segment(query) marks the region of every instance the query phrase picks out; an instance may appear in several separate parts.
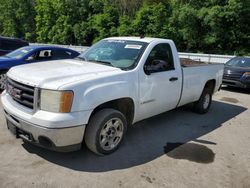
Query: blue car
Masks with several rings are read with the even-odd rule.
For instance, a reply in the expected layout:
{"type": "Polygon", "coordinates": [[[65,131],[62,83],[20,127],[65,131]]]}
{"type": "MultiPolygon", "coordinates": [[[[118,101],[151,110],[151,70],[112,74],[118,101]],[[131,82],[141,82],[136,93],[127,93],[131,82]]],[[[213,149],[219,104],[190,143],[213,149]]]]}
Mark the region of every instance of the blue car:
{"type": "Polygon", "coordinates": [[[19,65],[27,64],[30,63],[34,63],[38,62],[55,60],[64,59],[71,59],[76,57],[80,54],[79,53],[75,51],[70,49],[53,46],[26,46],[28,47],[23,47],[16,50],[12,52],[0,57],[0,90],[1,90],[5,89],[5,85],[6,75],[7,71],[12,67],[19,65]]]}

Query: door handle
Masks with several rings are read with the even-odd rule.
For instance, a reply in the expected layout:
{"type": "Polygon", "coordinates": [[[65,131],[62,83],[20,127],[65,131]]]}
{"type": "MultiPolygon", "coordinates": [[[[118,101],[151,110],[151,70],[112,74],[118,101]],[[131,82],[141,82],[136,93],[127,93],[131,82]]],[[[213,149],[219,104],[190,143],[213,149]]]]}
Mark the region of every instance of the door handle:
{"type": "Polygon", "coordinates": [[[178,77],[173,77],[168,80],[172,82],[174,81],[177,81],[178,79],[178,77]]]}

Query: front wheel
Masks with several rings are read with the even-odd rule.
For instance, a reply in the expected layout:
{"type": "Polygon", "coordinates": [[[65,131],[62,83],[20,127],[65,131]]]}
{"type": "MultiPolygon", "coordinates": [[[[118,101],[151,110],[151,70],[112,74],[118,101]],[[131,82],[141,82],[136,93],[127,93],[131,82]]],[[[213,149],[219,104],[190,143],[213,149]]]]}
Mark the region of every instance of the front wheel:
{"type": "Polygon", "coordinates": [[[212,99],[212,93],[211,89],[207,88],[204,88],[203,92],[202,92],[201,96],[198,101],[194,102],[193,111],[200,114],[204,114],[207,113],[211,105],[212,99]]]}
{"type": "Polygon", "coordinates": [[[120,145],[126,131],[127,126],[127,122],[126,119],[123,114],[119,111],[112,109],[104,109],[99,111],[94,114],[86,128],[85,135],[85,142],[88,148],[95,153],[101,155],[109,154],[113,152],[118,149],[119,145],[120,145]]]}

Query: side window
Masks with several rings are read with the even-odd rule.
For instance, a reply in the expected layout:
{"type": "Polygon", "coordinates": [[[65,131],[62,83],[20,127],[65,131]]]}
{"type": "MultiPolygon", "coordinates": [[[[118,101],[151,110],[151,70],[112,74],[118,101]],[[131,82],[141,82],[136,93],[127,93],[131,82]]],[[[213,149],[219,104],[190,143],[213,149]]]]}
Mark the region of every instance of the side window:
{"type": "Polygon", "coordinates": [[[38,58],[39,52],[33,52],[33,53],[29,55],[26,59],[26,61],[30,62],[38,60],[38,58]]]}
{"type": "Polygon", "coordinates": [[[52,58],[55,59],[70,59],[72,54],[72,52],[63,50],[53,50],[52,53],[52,58]]]}
{"type": "Polygon", "coordinates": [[[39,57],[40,53],[40,51],[34,51],[36,52],[32,52],[26,59],[27,62],[35,62],[40,60],[41,62],[41,58],[39,57]]]}
{"type": "Polygon", "coordinates": [[[66,55],[67,53],[66,57],[71,57],[72,59],[73,53],[70,51],[65,51],[66,55]]]}
{"type": "Polygon", "coordinates": [[[51,58],[51,50],[40,50],[42,51],[38,52],[40,54],[37,54],[36,60],[44,61],[52,59],[51,58]]]}
{"type": "Polygon", "coordinates": [[[174,64],[172,52],[170,45],[167,43],[163,43],[155,46],[150,53],[147,59],[145,64],[144,69],[146,73],[152,73],[165,71],[174,70],[174,64]]]}

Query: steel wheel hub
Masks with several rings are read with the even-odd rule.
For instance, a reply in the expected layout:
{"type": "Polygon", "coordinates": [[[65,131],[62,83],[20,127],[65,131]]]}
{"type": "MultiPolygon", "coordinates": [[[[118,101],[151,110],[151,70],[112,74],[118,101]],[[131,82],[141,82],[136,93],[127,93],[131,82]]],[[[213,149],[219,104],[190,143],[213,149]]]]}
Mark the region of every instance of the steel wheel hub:
{"type": "Polygon", "coordinates": [[[122,138],[123,134],[123,128],[124,130],[123,123],[120,118],[113,118],[111,119],[105,123],[100,133],[99,140],[101,148],[107,151],[111,150],[117,146],[120,142],[122,138]]]}
{"type": "Polygon", "coordinates": [[[203,106],[204,109],[207,109],[210,103],[210,95],[208,94],[206,94],[204,99],[203,106]]]}

